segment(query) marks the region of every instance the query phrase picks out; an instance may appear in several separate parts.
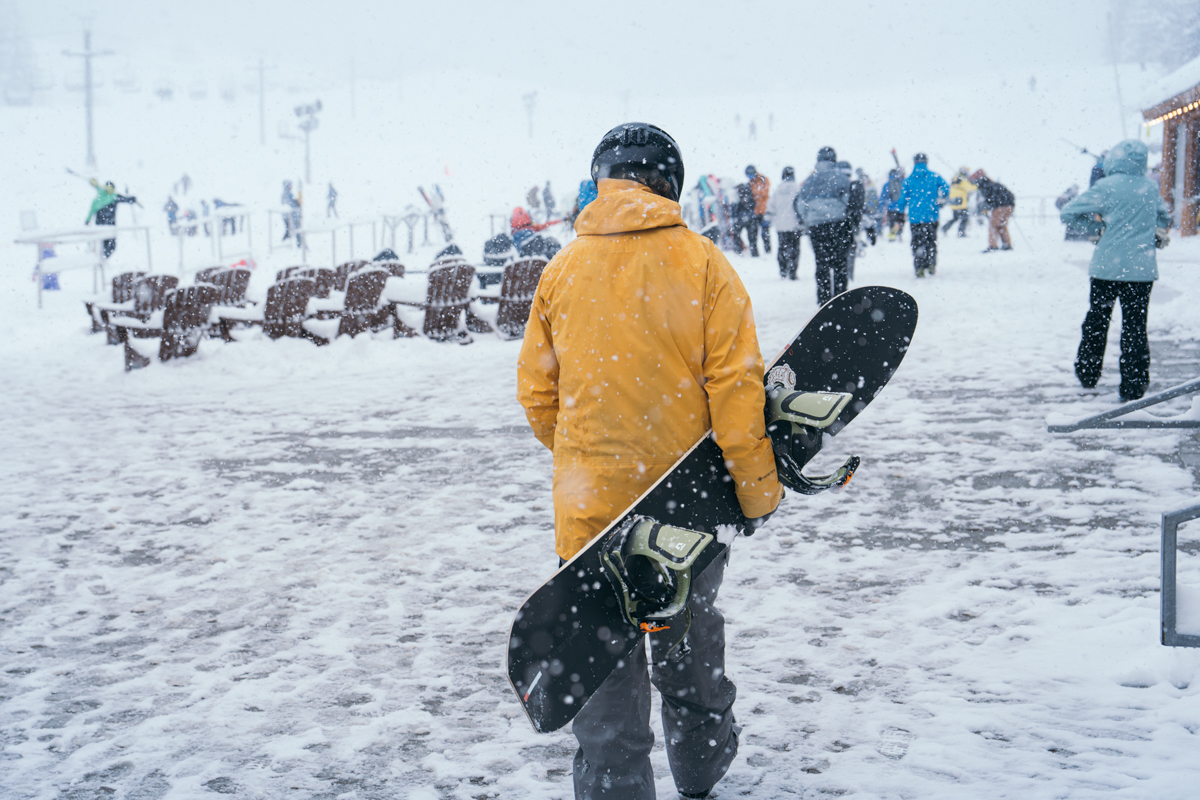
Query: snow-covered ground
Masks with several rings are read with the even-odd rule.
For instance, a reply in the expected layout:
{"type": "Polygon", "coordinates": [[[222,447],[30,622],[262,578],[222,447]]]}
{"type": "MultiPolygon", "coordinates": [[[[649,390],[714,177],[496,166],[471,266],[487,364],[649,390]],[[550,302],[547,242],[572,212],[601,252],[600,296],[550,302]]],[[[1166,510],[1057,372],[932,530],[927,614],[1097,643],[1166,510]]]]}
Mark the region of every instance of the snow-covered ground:
{"type": "MultiPolygon", "coordinates": [[[[0,466],[0,793],[7,798],[190,798],[222,793],[251,798],[570,798],[571,735],[535,735],[509,690],[503,665],[510,616],[527,593],[554,570],[549,456],[529,434],[514,396],[517,344],[479,335],[470,347],[366,337],[318,348],[304,341],[203,342],[197,358],[124,374],[120,350],[87,333],[79,286],[46,295],[46,309],[32,308],[32,286],[21,279],[0,290],[3,444],[0,466]]],[[[1200,784],[1200,654],[1158,645],[1158,514],[1195,500],[1197,435],[1176,431],[1045,432],[1047,414],[1086,415],[1116,403],[1116,326],[1099,392],[1081,392],[1071,370],[1086,298],[1087,243],[1062,243],[1060,226],[1021,224],[1014,253],[983,255],[980,228],[966,240],[944,239],[937,276],[915,280],[906,244],[881,243],[859,260],[857,284],[890,284],[914,293],[922,310],[914,346],[892,384],[813,469],[857,452],[864,464],[844,494],[788,498],[766,530],[736,546],[721,598],[729,623],[729,673],[737,684],[743,751],[713,797],[1003,798],[1189,798],[1200,784]]],[[[1150,312],[1153,391],[1200,373],[1199,240],[1175,241],[1163,254],[1150,312]]],[[[733,259],[753,295],[762,349],[769,359],[816,308],[807,243],[799,282],[780,284],[773,258],[733,259]]],[[[1180,578],[1200,587],[1195,523],[1180,578]]],[[[674,795],[662,750],[654,754],[661,798],[674,795]]]]}

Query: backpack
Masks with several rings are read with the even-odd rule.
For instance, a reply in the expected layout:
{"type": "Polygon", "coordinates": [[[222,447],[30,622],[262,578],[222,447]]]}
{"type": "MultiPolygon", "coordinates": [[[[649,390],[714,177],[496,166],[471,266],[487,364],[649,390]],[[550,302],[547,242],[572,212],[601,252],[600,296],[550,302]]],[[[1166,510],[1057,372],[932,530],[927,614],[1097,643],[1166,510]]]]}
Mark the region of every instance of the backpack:
{"type": "Polygon", "coordinates": [[[887,188],[890,200],[894,203],[900,201],[903,191],[903,180],[899,170],[893,170],[889,172],[887,188]]]}

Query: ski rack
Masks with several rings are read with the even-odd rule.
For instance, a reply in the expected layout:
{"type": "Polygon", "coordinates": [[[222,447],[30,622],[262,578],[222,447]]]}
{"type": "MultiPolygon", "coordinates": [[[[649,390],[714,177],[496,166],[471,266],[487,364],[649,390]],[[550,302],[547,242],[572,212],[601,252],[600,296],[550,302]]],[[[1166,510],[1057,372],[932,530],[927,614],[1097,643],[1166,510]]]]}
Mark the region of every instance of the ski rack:
{"type": "Polygon", "coordinates": [[[1129,402],[1108,411],[1065,424],[1046,424],[1049,433],[1067,433],[1085,429],[1152,428],[1200,428],[1200,412],[1195,408],[1174,417],[1157,417],[1147,414],[1135,418],[1119,419],[1125,415],[1180,396],[1200,393],[1200,377],[1136,401],[1129,402]]]}
{"type": "Polygon", "coordinates": [[[1180,647],[1200,647],[1200,635],[1177,633],[1176,628],[1176,606],[1177,598],[1176,577],[1177,531],[1180,524],[1200,517],[1200,504],[1162,514],[1161,571],[1161,642],[1163,646],[1180,647]]]}

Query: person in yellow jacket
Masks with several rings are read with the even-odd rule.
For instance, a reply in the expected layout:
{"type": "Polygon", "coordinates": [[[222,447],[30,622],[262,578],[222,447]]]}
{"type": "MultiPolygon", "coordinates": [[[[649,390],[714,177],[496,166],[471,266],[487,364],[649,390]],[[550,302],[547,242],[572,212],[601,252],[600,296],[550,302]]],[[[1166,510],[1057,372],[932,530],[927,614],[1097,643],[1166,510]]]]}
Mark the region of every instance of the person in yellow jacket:
{"type": "Polygon", "coordinates": [[[947,205],[952,211],[952,218],[941,228],[944,236],[955,223],[959,223],[958,238],[966,237],[966,231],[969,221],[969,214],[968,207],[970,194],[978,190],[977,186],[968,179],[969,168],[961,167],[950,183],[947,205]]]}
{"type": "MultiPolygon", "coordinates": [[[[653,125],[631,122],[606,133],[593,155],[592,170],[599,196],[581,212],[574,226],[578,236],[545,268],[534,299],[518,364],[518,396],[536,437],[554,453],[555,549],[562,560],[570,559],[658,479],[711,428],[725,456],[743,512],[755,527],[775,510],[783,494],[764,420],[763,367],[749,297],[736,272],[710,240],[685,228],[678,200],[684,172],[679,148],[669,135],[653,125]]],[[[678,790],[687,797],[703,797],[725,773],[737,752],[737,730],[731,709],[737,690],[724,672],[724,619],[713,605],[726,563],[723,559],[712,564],[694,583],[688,654],[667,655],[673,642],[650,641],[654,662],[651,677],[644,647],[611,675],[574,719],[573,730],[580,744],[574,760],[575,797],[652,800],[655,795],[649,756],[654,739],[649,727],[650,683],[662,693],[668,756],[678,790]]]]}

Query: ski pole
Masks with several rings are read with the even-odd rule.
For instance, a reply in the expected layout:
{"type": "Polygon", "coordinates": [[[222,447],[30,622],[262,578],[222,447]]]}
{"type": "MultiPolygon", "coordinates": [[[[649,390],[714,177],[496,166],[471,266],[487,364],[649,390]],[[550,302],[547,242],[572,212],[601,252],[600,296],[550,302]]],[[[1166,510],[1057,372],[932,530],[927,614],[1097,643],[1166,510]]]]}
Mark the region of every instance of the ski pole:
{"type": "Polygon", "coordinates": [[[1020,234],[1023,240],[1025,241],[1031,252],[1036,252],[1036,250],[1025,234],[1014,216],[1011,220],[1014,226],[1020,234]]]}

